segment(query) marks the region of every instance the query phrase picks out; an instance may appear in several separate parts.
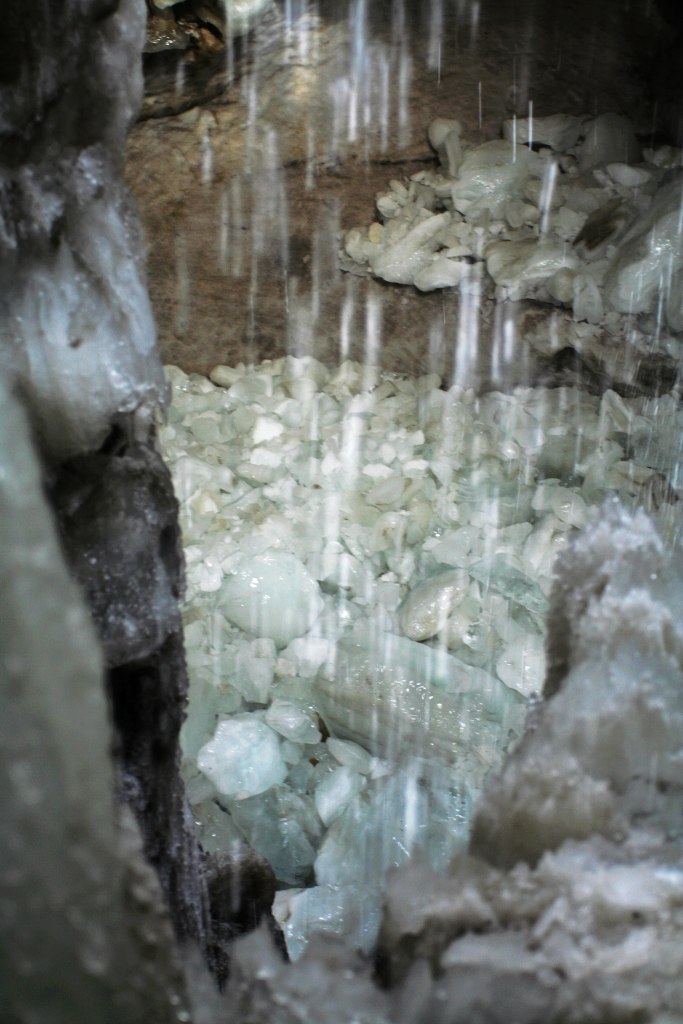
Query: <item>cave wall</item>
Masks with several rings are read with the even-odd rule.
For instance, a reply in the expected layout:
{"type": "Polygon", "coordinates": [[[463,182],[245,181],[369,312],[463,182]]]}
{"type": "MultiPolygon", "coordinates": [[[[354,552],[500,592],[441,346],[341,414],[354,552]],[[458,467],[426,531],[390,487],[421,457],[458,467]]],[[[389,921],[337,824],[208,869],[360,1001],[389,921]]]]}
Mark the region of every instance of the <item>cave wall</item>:
{"type": "MultiPolygon", "coordinates": [[[[102,651],[109,712],[113,725],[114,775],[106,764],[109,741],[100,706],[98,730],[66,752],[68,767],[90,742],[99,785],[97,796],[84,786],[79,826],[90,858],[89,841],[116,846],[112,793],[131,808],[140,827],[145,854],[155,867],[178,939],[195,941],[211,960],[208,898],[201,856],[179,774],[179,734],[187,685],[178,603],[182,593],[182,566],[175,497],[155,442],[155,417],[165,402],[165,386],[146,287],[139,227],[134,202],[121,181],[124,138],[136,115],[142,91],[140,56],[145,30],[145,0],[36,0],[12,3],[3,35],[0,80],[0,343],[7,386],[26,411],[68,566],[87,600],[102,651]]],[[[69,691],[69,662],[38,633],[34,641],[41,671],[34,676],[29,658],[25,675],[3,677],[17,726],[32,712],[27,702],[48,686],[47,659],[54,656],[55,691],[45,696],[50,709],[64,686],[64,713],[87,726],[75,703],[80,676],[83,700],[97,704],[101,669],[92,650],[86,670],[76,669],[73,693],[69,691]]],[[[62,618],[63,633],[73,630],[76,650],[82,629],[92,645],[82,612],[74,612],[62,567],[54,565],[44,579],[46,609],[38,604],[35,617],[52,614],[56,626],[62,590],[68,591],[62,618]]],[[[11,613],[21,627],[17,640],[27,645],[34,622],[19,593],[11,613]]],[[[7,463],[8,486],[36,472],[24,451],[23,462],[7,463]]],[[[45,739],[58,774],[61,740],[50,741],[50,718],[44,717],[45,739]]],[[[6,446],[26,444],[12,425],[6,446]]],[[[76,817],[77,792],[68,792],[69,812],[76,817]]],[[[15,746],[9,740],[5,752],[11,769],[15,746]]],[[[34,479],[28,498],[40,500],[34,479]]],[[[60,812],[55,804],[53,826],[60,827],[60,812]]],[[[53,869],[65,851],[55,847],[53,869]]]]}

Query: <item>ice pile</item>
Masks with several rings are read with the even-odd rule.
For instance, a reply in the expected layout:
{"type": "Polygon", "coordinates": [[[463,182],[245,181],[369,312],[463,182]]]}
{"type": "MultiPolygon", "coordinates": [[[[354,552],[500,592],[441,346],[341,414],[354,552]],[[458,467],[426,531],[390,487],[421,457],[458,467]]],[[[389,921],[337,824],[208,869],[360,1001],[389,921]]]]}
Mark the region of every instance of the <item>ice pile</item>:
{"type": "Polygon", "coordinates": [[[596,324],[618,321],[625,314],[651,314],[658,333],[663,327],[675,332],[683,330],[683,244],[681,226],[683,179],[681,152],[668,146],[642,150],[632,123],[622,115],[604,114],[594,118],[565,115],[506,121],[502,138],[472,148],[465,142],[458,121],[439,118],[429,126],[429,139],[440,160],[439,170],[416,172],[408,183],[390,181],[390,191],[376,200],[380,219],[367,230],[355,228],[345,235],[346,269],[366,272],[390,282],[413,285],[423,291],[455,286],[464,292],[480,286],[483,267],[498,299],[535,299],[571,310],[575,320],[596,324]]]}
{"type": "Polygon", "coordinates": [[[245,838],[270,860],[283,887],[276,905],[293,956],[301,951],[312,927],[345,932],[360,949],[371,947],[379,916],[379,892],[384,872],[419,848],[440,869],[467,840],[471,803],[522,727],[527,697],[541,690],[545,671],[543,632],[554,558],[589,517],[589,509],[610,494],[651,509],[672,542],[680,529],[681,414],[676,395],[625,400],[611,391],[599,398],[571,389],[519,389],[508,395],[441,388],[435,375],[409,380],[347,362],[330,370],[313,359],[287,358],[250,367],[216,367],[211,380],[168,367],[174,399],[161,438],[180,499],[188,572],[185,620],[191,683],[189,716],[184,728],[185,773],[205,847],[217,850],[245,838]]]}

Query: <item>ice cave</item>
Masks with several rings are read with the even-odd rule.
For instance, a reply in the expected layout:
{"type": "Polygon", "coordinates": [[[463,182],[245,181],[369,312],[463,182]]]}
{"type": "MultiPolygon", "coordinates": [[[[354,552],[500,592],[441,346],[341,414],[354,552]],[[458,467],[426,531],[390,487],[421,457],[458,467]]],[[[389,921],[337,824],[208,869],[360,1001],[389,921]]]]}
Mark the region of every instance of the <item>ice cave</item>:
{"type": "Polygon", "coordinates": [[[683,52],[683,11],[675,0],[79,0],[6,0],[0,44],[0,761],[3,776],[0,851],[0,1018],[10,1024],[683,1024],[683,52]]]}

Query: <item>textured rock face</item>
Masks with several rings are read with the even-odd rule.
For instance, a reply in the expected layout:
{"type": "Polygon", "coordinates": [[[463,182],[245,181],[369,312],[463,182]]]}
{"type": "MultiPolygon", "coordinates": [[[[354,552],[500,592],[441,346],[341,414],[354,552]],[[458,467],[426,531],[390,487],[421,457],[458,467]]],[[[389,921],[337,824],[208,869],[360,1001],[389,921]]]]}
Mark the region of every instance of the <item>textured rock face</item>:
{"type": "Polygon", "coordinates": [[[183,983],[159,886],[142,853],[139,833],[127,809],[114,806],[114,777],[109,752],[111,732],[103,681],[102,659],[84,602],[64,563],[22,409],[0,380],[0,661],[0,767],[4,781],[0,797],[0,981],[3,1021],[18,1022],[133,1024],[143,1020],[172,1021],[183,1009],[183,983]]]}
{"type": "Polygon", "coordinates": [[[134,207],[119,178],[121,153],[127,129],[135,115],[141,87],[139,56],[144,28],[144,9],[138,0],[80,0],[56,15],[47,0],[11,5],[4,45],[14,52],[0,82],[0,128],[3,155],[0,173],[0,338],[10,379],[26,398],[42,450],[53,459],[99,447],[109,433],[111,419],[126,413],[148,422],[165,389],[155,348],[155,333],[140,261],[141,253],[134,207]]]}
{"type": "MultiPolygon", "coordinates": [[[[201,855],[178,772],[178,736],[183,714],[186,681],[178,605],[182,576],[176,509],[169,476],[155,448],[153,418],[166,393],[141,263],[136,213],[120,178],[122,148],[141,95],[140,51],[143,43],[145,10],[142,0],[79,0],[63,6],[40,0],[24,4],[10,1],[0,72],[0,340],[9,386],[23,399],[46,471],[70,570],[84,591],[103,647],[115,732],[116,775],[119,795],[129,802],[140,824],[146,854],[157,869],[178,937],[195,939],[208,956],[208,896],[201,869],[201,855]]],[[[91,738],[96,758],[103,758],[111,743],[101,732],[91,738]]]]}

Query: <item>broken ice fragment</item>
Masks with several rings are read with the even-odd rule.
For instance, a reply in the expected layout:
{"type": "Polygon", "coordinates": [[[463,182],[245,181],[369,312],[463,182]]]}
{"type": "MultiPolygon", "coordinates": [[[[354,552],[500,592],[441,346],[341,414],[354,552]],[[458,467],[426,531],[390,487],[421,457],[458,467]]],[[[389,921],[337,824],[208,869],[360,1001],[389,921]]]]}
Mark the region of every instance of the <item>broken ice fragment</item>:
{"type": "Polygon", "coordinates": [[[472,577],[493,588],[513,602],[518,604],[534,614],[541,615],[547,611],[548,603],[537,583],[510,564],[504,556],[497,555],[490,559],[484,559],[470,567],[469,571],[472,577]]]}
{"type": "Polygon", "coordinates": [[[256,795],[283,781],[287,773],[287,767],[281,755],[279,741],[275,732],[261,720],[249,714],[237,716],[219,723],[212,738],[198,751],[197,762],[200,771],[212,781],[217,791],[225,796],[240,800],[256,795]]]}
{"type": "Polygon", "coordinates": [[[578,148],[578,156],[579,166],[582,171],[590,170],[600,165],[619,162],[629,164],[638,162],[641,155],[641,148],[636,137],[633,123],[625,116],[613,113],[607,113],[597,117],[587,124],[585,130],[585,139],[578,148]]]}
{"type": "Polygon", "coordinates": [[[583,119],[572,115],[562,114],[556,114],[545,117],[535,118],[512,118],[503,122],[503,135],[506,140],[522,145],[534,142],[542,143],[559,153],[567,151],[577,142],[583,131],[583,119]]]}
{"type": "Polygon", "coordinates": [[[320,840],[322,829],[311,798],[288,789],[278,784],[264,792],[245,800],[230,804],[230,814],[252,847],[264,856],[272,866],[278,881],[291,885],[305,884],[310,878],[312,865],[315,857],[315,846],[320,840]]]}
{"type": "Polygon", "coordinates": [[[434,637],[442,631],[452,610],[463,598],[470,583],[467,573],[449,570],[428,578],[417,585],[406,597],[399,610],[399,623],[403,634],[413,640],[420,641],[434,637]]]}
{"type": "Polygon", "coordinates": [[[488,272],[497,285],[505,288],[510,298],[517,299],[524,297],[527,293],[530,285],[537,284],[548,279],[564,268],[577,269],[580,261],[567,245],[548,242],[537,242],[534,238],[516,241],[505,240],[492,243],[486,250],[486,264],[488,272]]]}
{"type": "Polygon", "coordinates": [[[652,311],[660,301],[663,306],[667,324],[675,331],[683,330],[683,295],[681,291],[681,279],[683,275],[683,246],[680,226],[683,179],[679,174],[660,189],[651,207],[639,216],[622,241],[605,279],[604,291],[607,302],[618,312],[631,314],[652,311]]]}
{"type": "Polygon", "coordinates": [[[528,634],[514,640],[506,647],[496,663],[496,670],[499,677],[506,685],[517,690],[527,698],[534,693],[541,694],[545,672],[545,658],[543,640],[539,635],[528,634]]]}
{"type": "Polygon", "coordinates": [[[518,148],[516,155],[510,142],[497,140],[485,143],[466,154],[458,172],[458,177],[452,188],[452,200],[456,210],[470,217],[489,209],[492,217],[501,217],[504,212],[506,200],[520,188],[524,180],[531,174],[541,177],[546,163],[535,153],[524,147],[518,148]]]}
{"type": "Polygon", "coordinates": [[[513,730],[520,727],[522,714],[519,696],[488,673],[465,664],[446,652],[391,634],[381,634],[356,643],[351,637],[338,641],[333,662],[323,667],[316,678],[316,691],[326,723],[342,737],[354,740],[378,756],[396,759],[405,751],[437,755],[478,777],[489,768],[491,758],[498,760],[496,745],[501,742],[501,722],[513,730]]]}
{"type": "Polygon", "coordinates": [[[232,567],[222,586],[220,598],[223,612],[230,621],[252,635],[272,638],[278,647],[283,647],[307,631],[321,612],[323,603],[317,582],[310,576],[302,562],[293,555],[282,551],[270,551],[255,557],[242,556],[232,567]]]}
{"type": "Polygon", "coordinates": [[[266,712],[265,719],[267,724],[277,732],[291,742],[309,744],[318,743],[321,739],[321,735],[312,714],[291,701],[282,699],[275,699],[266,712]]]}
{"type": "Polygon", "coordinates": [[[314,798],[317,811],[324,824],[328,825],[339,816],[352,798],[359,793],[364,784],[363,777],[346,766],[340,766],[322,778],[315,791],[314,798]]]}

